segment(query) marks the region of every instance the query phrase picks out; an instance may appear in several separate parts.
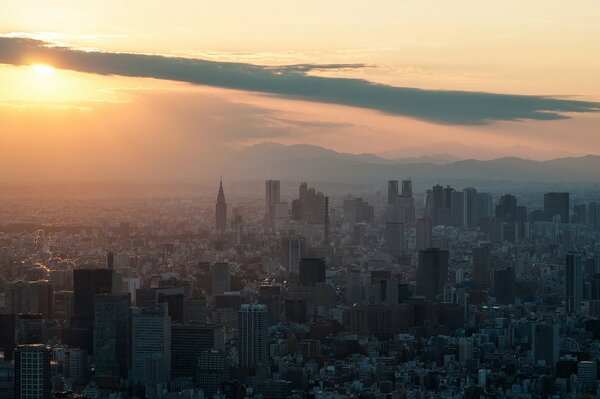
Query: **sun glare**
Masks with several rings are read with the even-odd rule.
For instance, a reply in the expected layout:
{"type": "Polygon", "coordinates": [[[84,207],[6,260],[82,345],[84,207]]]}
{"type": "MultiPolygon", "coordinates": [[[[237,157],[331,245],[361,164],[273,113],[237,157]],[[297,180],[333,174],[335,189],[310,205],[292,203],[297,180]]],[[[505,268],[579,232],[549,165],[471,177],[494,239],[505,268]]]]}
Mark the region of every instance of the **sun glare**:
{"type": "Polygon", "coordinates": [[[32,67],[37,76],[50,76],[54,74],[54,69],[52,66],[41,64],[34,64],[36,65],[32,65],[32,67]]]}

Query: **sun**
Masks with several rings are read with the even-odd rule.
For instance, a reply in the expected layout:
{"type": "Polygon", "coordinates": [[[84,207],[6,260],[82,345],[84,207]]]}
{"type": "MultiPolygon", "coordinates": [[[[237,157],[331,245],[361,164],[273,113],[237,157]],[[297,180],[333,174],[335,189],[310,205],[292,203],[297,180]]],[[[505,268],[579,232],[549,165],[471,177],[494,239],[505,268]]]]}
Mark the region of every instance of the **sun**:
{"type": "Polygon", "coordinates": [[[33,70],[37,76],[45,77],[53,75],[55,71],[54,67],[50,66],[51,65],[40,64],[31,65],[33,70]]]}

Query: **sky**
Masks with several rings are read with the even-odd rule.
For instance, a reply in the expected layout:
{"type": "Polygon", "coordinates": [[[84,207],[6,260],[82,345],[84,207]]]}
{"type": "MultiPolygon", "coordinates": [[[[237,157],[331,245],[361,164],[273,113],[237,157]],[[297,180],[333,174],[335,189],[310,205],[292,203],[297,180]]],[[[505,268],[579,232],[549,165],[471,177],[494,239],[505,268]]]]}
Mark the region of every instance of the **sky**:
{"type": "Polygon", "coordinates": [[[387,157],[449,154],[462,158],[487,159],[511,155],[538,160],[600,153],[600,2],[583,0],[573,4],[562,1],[374,1],[370,2],[326,1],[172,1],[168,7],[161,1],[56,1],[2,0],[0,8],[0,180],[92,178],[102,179],[147,177],[178,178],[202,176],[225,155],[262,142],[317,145],[343,152],[380,154],[387,157]]]}

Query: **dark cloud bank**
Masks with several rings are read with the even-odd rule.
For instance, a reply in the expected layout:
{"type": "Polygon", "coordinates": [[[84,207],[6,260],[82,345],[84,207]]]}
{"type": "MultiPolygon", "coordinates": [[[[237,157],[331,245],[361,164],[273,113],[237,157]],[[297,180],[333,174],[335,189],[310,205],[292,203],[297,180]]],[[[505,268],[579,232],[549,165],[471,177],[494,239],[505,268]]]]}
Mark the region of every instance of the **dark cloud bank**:
{"type": "Polygon", "coordinates": [[[499,94],[474,92],[425,90],[377,84],[358,79],[319,77],[306,75],[312,70],[363,67],[359,64],[311,65],[307,64],[278,67],[269,67],[238,63],[221,62],[140,54],[87,51],[64,47],[52,46],[42,41],[32,39],[0,37],[0,63],[18,65],[44,62],[60,68],[95,74],[155,78],[232,89],[252,91],[290,98],[365,108],[442,124],[457,125],[473,125],[484,124],[494,121],[529,120],[553,120],[566,118],[565,113],[576,112],[600,112],[600,103],[548,97],[499,94]]]}

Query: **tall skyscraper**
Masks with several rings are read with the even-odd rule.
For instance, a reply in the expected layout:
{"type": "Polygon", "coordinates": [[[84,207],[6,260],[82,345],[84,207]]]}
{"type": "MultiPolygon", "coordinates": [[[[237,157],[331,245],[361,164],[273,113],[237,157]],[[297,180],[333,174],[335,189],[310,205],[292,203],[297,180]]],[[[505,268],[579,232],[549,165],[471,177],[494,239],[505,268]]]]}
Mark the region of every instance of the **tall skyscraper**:
{"type": "Polygon", "coordinates": [[[389,180],[388,183],[388,199],[387,201],[388,205],[394,205],[399,195],[399,189],[398,180],[389,180]]]}
{"type": "Polygon", "coordinates": [[[467,202],[465,198],[465,192],[461,191],[452,191],[451,196],[451,221],[453,226],[458,227],[466,227],[468,214],[467,213],[467,202]]]}
{"type": "Polygon", "coordinates": [[[433,244],[432,235],[432,220],[428,217],[423,218],[419,218],[416,223],[416,247],[417,251],[426,249],[431,248],[433,244]]]}
{"type": "Polygon", "coordinates": [[[435,300],[443,295],[445,285],[448,283],[448,267],[449,255],[448,251],[435,248],[429,248],[419,252],[417,276],[417,283],[416,287],[417,295],[422,295],[429,300],[435,300]]]}
{"type": "Polygon", "coordinates": [[[266,305],[256,304],[243,304],[238,313],[239,343],[239,351],[240,367],[247,369],[255,369],[257,374],[264,374],[268,369],[268,311],[266,305]]]}
{"type": "Polygon", "coordinates": [[[224,351],[224,332],[222,326],[213,324],[209,325],[200,323],[172,323],[171,328],[171,344],[172,376],[173,378],[185,376],[191,377],[195,377],[197,372],[196,367],[199,357],[203,351],[211,349],[224,351]]]}
{"type": "Polygon", "coordinates": [[[554,370],[559,357],[559,327],[557,324],[541,323],[532,324],[532,346],[535,362],[542,360],[545,361],[547,367],[551,367],[554,370]]]}
{"type": "Polygon", "coordinates": [[[15,398],[26,399],[51,399],[51,373],[50,366],[51,352],[50,348],[40,344],[32,345],[19,345],[15,351],[15,398]]]}
{"type": "Polygon", "coordinates": [[[273,227],[274,223],[274,205],[280,202],[280,180],[267,180],[265,186],[266,184],[266,199],[265,220],[269,226],[273,227]]]}
{"type": "Polygon", "coordinates": [[[109,269],[76,269],[74,272],[74,301],[73,314],[67,336],[67,343],[71,346],[86,349],[89,353],[93,353],[93,338],[95,311],[95,299],[97,294],[107,294],[112,292],[113,280],[113,270],[109,269]]]}
{"type": "Polygon", "coordinates": [[[320,258],[301,258],[299,266],[299,282],[301,286],[310,287],[314,287],[316,283],[321,283],[325,282],[326,272],[326,264],[324,259],[320,258]]]}
{"type": "Polygon", "coordinates": [[[130,369],[129,378],[133,387],[138,384],[145,385],[165,384],[170,381],[171,361],[171,325],[167,303],[160,303],[154,308],[130,308],[130,369]]]}
{"type": "Polygon", "coordinates": [[[230,268],[228,263],[214,263],[211,268],[212,288],[212,296],[221,295],[226,291],[230,291],[230,268]]]}
{"type": "Polygon", "coordinates": [[[211,398],[220,390],[223,383],[227,377],[227,364],[225,354],[221,351],[214,349],[209,349],[201,352],[198,358],[197,371],[197,379],[198,385],[203,391],[206,398],[211,398]]]}
{"type": "Polygon", "coordinates": [[[130,304],[130,294],[101,294],[96,296],[95,303],[94,346],[95,374],[105,376],[117,376],[123,378],[127,378],[127,357],[122,354],[128,353],[128,315],[130,304]]]}
{"type": "Polygon", "coordinates": [[[404,224],[395,222],[387,222],[385,225],[385,250],[388,255],[396,258],[400,256],[404,250],[404,224]]]}
{"type": "Polygon", "coordinates": [[[396,207],[397,218],[395,220],[405,224],[414,225],[415,221],[415,210],[414,199],[412,195],[412,180],[402,180],[402,190],[401,195],[397,198],[396,207]]]}
{"type": "Polygon", "coordinates": [[[544,194],[544,216],[547,221],[552,221],[556,216],[560,216],[560,223],[570,223],[570,217],[569,192],[553,192],[544,194]]]}
{"type": "Polygon", "coordinates": [[[566,255],[565,280],[565,301],[566,309],[569,314],[576,313],[581,309],[583,293],[583,273],[580,253],[571,252],[566,255]]]}
{"type": "Polygon", "coordinates": [[[7,282],[5,290],[5,313],[10,313],[14,314],[23,313],[40,313],[44,319],[48,319],[53,318],[54,309],[53,308],[54,301],[53,296],[53,285],[46,280],[42,280],[33,282],[23,281],[7,282]]]}
{"type": "Polygon", "coordinates": [[[304,252],[304,239],[300,236],[292,236],[288,237],[283,237],[282,242],[284,261],[284,265],[286,269],[286,277],[299,274],[299,266],[300,260],[303,256],[304,252]]]}
{"type": "Polygon", "coordinates": [[[473,281],[477,287],[482,288],[488,288],[490,284],[490,250],[489,246],[482,246],[473,248],[473,281]]]}
{"type": "Polygon", "coordinates": [[[218,232],[222,232],[226,231],[227,227],[227,207],[223,188],[222,179],[220,182],[219,188],[216,205],[216,229],[218,232]]]}
{"type": "Polygon", "coordinates": [[[514,302],[515,296],[515,284],[516,280],[515,271],[513,267],[507,267],[507,268],[495,270],[494,272],[493,289],[496,300],[501,304],[509,304],[514,302]]]}

